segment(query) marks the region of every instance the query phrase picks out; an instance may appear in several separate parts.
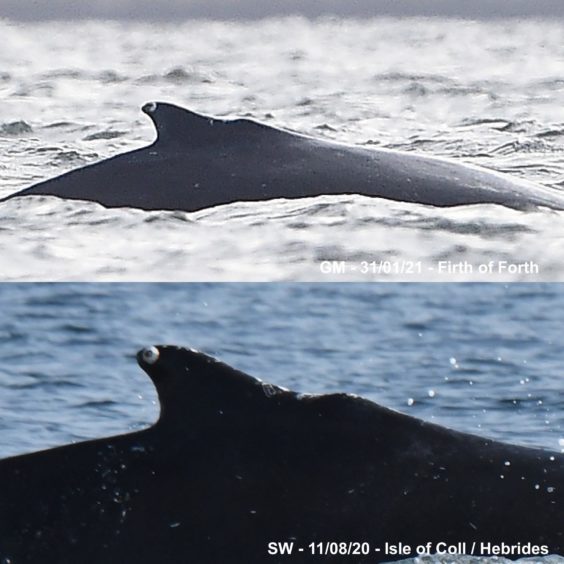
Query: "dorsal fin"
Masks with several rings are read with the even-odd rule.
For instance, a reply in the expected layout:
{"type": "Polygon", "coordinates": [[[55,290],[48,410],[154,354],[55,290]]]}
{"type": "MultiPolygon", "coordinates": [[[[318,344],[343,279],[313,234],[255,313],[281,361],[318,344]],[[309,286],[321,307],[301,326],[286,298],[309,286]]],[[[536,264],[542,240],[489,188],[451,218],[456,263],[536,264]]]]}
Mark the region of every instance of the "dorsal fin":
{"type": "MultiPolygon", "coordinates": [[[[211,420],[215,420],[220,412],[225,420],[249,409],[259,411],[269,403],[261,382],[251,376],[235,369],[201,352],[179,347],[159,345],[142,349],[137,355],[138,364],[149,376],[155,385],[159,398],[161,409],[159,422],[165,426],[204,425],[211,420]]],[[[271,385],[271,389],[282,390],[271,385]]]]}
{"type": "Polygon", "coordinates": [[[142,106],[142,111],[150,117],[157,130],[157,143],[192,145],[200,146],[207,142],[219,143],[232,139],[231,135],[235,135],[238,141],[245,138],[249,139],[266,132],[272,135],[279,134],[288,135],[282,130],[276,129],[251,119],[242,118],[232,119],[221,119],[199,114],[173,104],[162,102],[149,102],[142,106]]]}
{"type": "Polygon", "coordinates": [[[225,122],[193,112],[172,104],[163,102],[149,102],[142,106],[142,111],[150,117],[156,127],[157,133],[157,142],[162,143],[181,143],[188,144],[201,142],[202,139],[211,133],[211,128],[215,125],[220,125],[225,122]]]}

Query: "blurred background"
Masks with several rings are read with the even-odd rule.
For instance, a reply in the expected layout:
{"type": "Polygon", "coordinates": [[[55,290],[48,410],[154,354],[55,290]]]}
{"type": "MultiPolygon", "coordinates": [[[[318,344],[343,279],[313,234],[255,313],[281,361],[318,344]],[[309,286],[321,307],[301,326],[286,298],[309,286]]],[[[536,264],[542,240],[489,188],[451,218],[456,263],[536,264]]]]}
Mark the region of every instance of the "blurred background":
{"type": "Polygon", "coordinates": [[[559,0],[476,0],[470,2],[463,0],[279,0],[275,2],[261,2],[257,0],[163,0],[159,1],[141,0],[95,0],[80,3],[67,0],[0,0],[0,11],[6,17],[25,19],[121,18],[137,19],[214,18],[257,18],[273,16],[301,14],[310,17],[326,15],[365,17],[385,15],[400,16],[447,16],[475,18],[540,16],[545,17],[563,17],[564,7],[559,0]]]}

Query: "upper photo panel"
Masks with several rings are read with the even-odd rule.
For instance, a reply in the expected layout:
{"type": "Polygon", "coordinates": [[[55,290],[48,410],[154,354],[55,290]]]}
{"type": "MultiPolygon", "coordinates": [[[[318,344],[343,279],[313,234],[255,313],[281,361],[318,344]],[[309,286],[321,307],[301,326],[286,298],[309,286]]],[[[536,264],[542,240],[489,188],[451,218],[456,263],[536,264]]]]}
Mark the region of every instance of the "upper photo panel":
{"type": "Polygon", "coordinates": [[[547,0],[423,0],[293,1],[260,4],[252,0],[192,2],[133,0],[37,3],[30,0],[0,0],[0,280],[177,281],[564,281],[564,3],[547,0]]]}

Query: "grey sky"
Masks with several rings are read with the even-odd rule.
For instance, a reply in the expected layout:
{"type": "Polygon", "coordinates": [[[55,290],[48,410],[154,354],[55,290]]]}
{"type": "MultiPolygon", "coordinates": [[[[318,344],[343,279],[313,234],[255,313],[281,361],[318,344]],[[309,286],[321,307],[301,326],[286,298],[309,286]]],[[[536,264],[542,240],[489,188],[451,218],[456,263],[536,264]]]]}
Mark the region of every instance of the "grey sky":
{"type": "Polygon", "coordinates": [[[509,17],[564,17],[564,0],[87,0],[0,0],[0,17],[21,20],[97,18],[152,20],[167,20],[185,18],[244,19],[286,14],[299,14],[309,17],[331,14],[362,17],[382,15],[435,15],[474,18],[509,17]]]}

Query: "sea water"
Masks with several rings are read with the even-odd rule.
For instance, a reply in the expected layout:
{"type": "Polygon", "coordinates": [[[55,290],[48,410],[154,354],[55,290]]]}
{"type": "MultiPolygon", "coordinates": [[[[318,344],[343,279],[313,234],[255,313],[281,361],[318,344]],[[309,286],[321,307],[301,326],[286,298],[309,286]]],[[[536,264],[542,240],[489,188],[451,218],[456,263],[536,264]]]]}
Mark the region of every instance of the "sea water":
{"type": "Polygon", "coordinates": [[[560,451],[564,448],[564,398],[562,393],[564,334],[562,330],[563,293],[560,285],[375,284],[290,284],[0,284],[0,457],[148,427],[158,418],[159,408],[154,386],[135,361],[136,352],[147,345],[166,344],[197,348],[264,381],[304,393],[355,393],[385,406],[435,423],[499,440],[560,451]]]}
{"type": "MultiPolygon", "coordinates": [[[[332,18],[309,20],[295,17],[248,22],[193,21],[163,24],[116,22],[15,23],[0,20],[0,197],[64,172],[150,143],[156,136],[149,119],[140,112],[141,104],[153,100],[169,101],[206,114],[225,117],[244,116],[312,136],[367,147],[381,147],[451,158],[496,170],[561,190],[564,182],[564,22],[538,20],[479,22],[427,18],[347,20],[332,18]]],[[[193,213],[106,209],[95,203],[65,201],[50,197],[14,200],[1,204],[0,275],[3,280],[483,280],[563,280],[564,213],[543,209],[524,213],[489,204],[444,209],[352,195],[233,204],[193,213]],[[512,265],[533,264],[537,269],[498,270],[500,260],[512,265]],[[454,271],[438,269],[440,261],[455,264],[454,271]],[[455,270],[462,260],[473,268],[471,272],[455,270]],[[497,268],[481,270],[493,260],[497,268]]]]}

